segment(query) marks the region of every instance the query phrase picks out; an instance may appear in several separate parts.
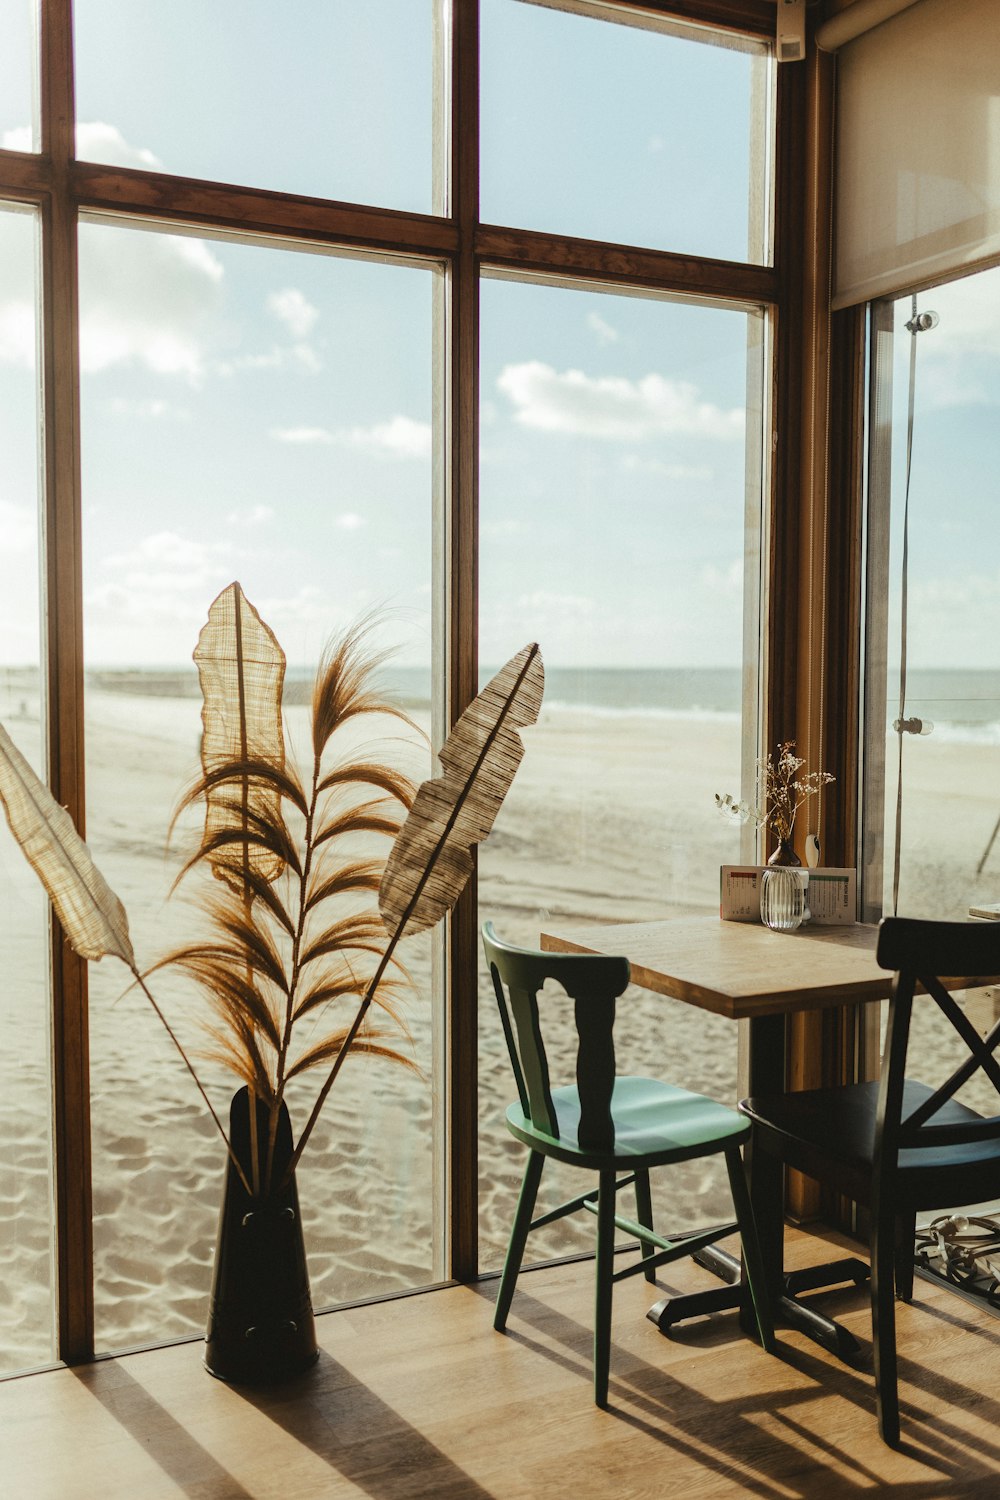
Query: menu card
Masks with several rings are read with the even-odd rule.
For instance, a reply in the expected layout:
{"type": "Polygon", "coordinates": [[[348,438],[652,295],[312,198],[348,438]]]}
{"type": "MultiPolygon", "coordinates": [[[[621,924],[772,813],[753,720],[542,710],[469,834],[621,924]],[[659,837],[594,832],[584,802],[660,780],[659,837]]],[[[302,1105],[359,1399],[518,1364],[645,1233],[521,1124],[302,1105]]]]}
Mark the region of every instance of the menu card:
{"type": "MultiPolygon", "coordinates": [[[[802,866],[798,873],[808,877],[806,899],[812,922],[821,925],[848,925],[856,922],[856,871],[852,868],[819,867],[812,870],[802,866]]],[[[760,880],[767,866],[746,866],[722,865],[720,872],[720,917],[724,920],[760,922],[760,880]]]]}

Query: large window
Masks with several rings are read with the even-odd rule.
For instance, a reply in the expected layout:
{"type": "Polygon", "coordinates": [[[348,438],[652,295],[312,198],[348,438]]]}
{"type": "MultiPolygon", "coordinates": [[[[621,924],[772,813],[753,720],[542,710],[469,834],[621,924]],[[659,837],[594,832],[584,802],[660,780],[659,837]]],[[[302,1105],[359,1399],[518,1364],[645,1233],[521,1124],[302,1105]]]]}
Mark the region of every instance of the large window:
{"type": "MultiPolygon", "coordinates": [[[[197,772],[201,698],[191,655],[212,598],[235,578],[278,637],[288,658],[286,716],[299,762],[308,746],[308,692],[327,637],[374,610],[374,644],[393,653],[389,688],[401,688],[429,735],[433,270],[83,224],[80,235],[87,784],[89,841],[101,868],[126,901],[142,963],[203,932],[192,902],[169,892],[189,846],[181,830],[165,848],[173,808],[197,772]]],[[[220,1190],[218,1138],[195,1090],[144,997],[107,963],[94,970],[90,983],[98,1346],[111,1348],[204,1328],[220,1190]],[[184,1214],[176,1209],[177,1181],[186,1182],[184,1214]]],[[[317,1306],[433,1280],[433,1005],[428,938],[408,946],[413,992],[405,1007],[421,1078],[366,1059],[345,1069],[298,1173],[317,1306]],[[383,1194],[379,1237],[366,1214],[366,1185],[377,1177],[383,1194]],[[377,1248],[382,1233],[392,1240],[391,1256],[377,1248]]],[[[193,1052],[205,1049],[204,1000],[164,973],[153,986],[193,1052]]],[[[303,1125],[319,1084],[306,1077],[287,1099],[296,1129],[303,1125]]],[[[218,1113],[225,1119],[233,1086],[227,1074],[204,1068],[212,1079],[218,1113]]],[[[420,780],[430,772],[427,746],[404,759],[420,780]]],[[[398,760],[399,744],[379,747],[398,760]]]]}
{"type": "Polygon", "coordinates": [[[443,7],[432,0],[324,0],[324,4],[291,8],[263,0],[76,0],[77,88],[77,154],[83,160],[164,171],[187,176],[426,213],[442,207],[434,202],[432,144],[441,100],[433,95],[433,70],[443,7]]]}
{"type": "MultiPolygon", "coordinates": [[[[543,644],[547,693],[540,724],[525,734],[529,755],[480,859],[480,911],[508,940],[535,947],[544,927],[639,921],[718,910],[718,866],[740,861],[740,832],[715,816],[714,793],[742,784],[744,750],[754,748],[756,636],[744,640],[744,595],[758,596],[754,567],[760,511],[761,319],[742,311],[495,280],[483,285],[480,647],[482,664],[502,662],[528,639],[543,644]],[[749,536],[744,525],[747,489],[758,498],[749,536]]],[[[615,1054],[621,1072],[683,1072],[687,1086],[736,1102],[736,1031],[726,1020],[635,988],[619,1003],[615,1054]]],[[[512,1212],[522,1155],[501,1126],[510,1072],[498,1019],[481,1030],[481,1259],[497,1265],[512,1212]]],[[[671,1183],[671,1206],[710,1219],[728,1211],[726,1174],[703,1165],[671,1183]]],[[[547,1231],[549,1254],[589,1240],[588,1226],[565,1220],[547,1231]]],[[[561,1067],[572,1077],[572,1007],[551,1030],[561,1067]]],[[[480,1008],[490,1017],[491,985],[484,973],[480,1008]]],[[[558,1165],[545,1183],[560,1202],[558,1165]]],[[[546,1253],[541,1234],[531,1249],[546,1253]]]]}
{"type": "MultiPolygon", "coordinates": [[[[395,745],[417,779],[488,671],[536,637],[550,669],[544,715],[480,871],[483,914],[528,943],[548,917],[612,917],[712,909],[719,862],[738,853],[711,799],[746,786],[757,739],[759,535],[766,473],[770,317],[780,298],[770,250],[771,17],[749,0],[743,29],[734,3],[624,5],[602,0],[334,0],[320,7],[49,1],[0,7],[0,373],[3,438],[0,718],[78,824],[127,908],[141,965],[190,933],[194,914],[170,888],[186,850],[183,819],[166,847],[172,810],[199,765],[199,700],[191,654],[213,597],[237,578],[288,655],[286,705],[293,744],[303,738],[305,683],[329,634],[371,611],[375,644],[392,650],[383,677],[417,724],[395,745]]],[[[197,1332],[204,1322],[225,1157],[190,1082],[148,1007],[110,960],[87,968],[55,934],[37,886],[9,841],[0,843],[8,1047],[1,1068],[3,1294],[0,1365],[8,1369],[197,1332]]],[[[508,1212],[511,1165],[497,1144],[507,1088],[488,1011],[480,1054],[476,1018],[479,913],[470,890],[447,927],[406,952],[416,1076],[361,1057],[346,1067],[298,1172],[314,1303],[318,1307],[495,1266],[508,1212]],[[483,1118],[482,1254],[473,1126],[483,1118]]],[[[722,1098],[735,1094],[735,1036],[730,1026],[646,1003],[621,1050],[625,1065],[669,1071],[722,1098]]],[[[196,996],[166,974],[159,994],[189,1047],[198,1049],[196,996]]],[[[234,1082],[208,1065],[207,1087],[222,1115],[234,1082]]],[[[691,1182],[690,1204],[714,1213],[713,1184],[691,1182]]],[[[298,1124],[312,1100],[307,1086],[289,1105],[298,1124]]]]}
{"type": "Polygon", "coordinates": [[[873,379],[880,421],[873,433],[870,518],[869,697],[869,813],[866,902],[874,912],[892,910],[896,831],[899,827],[898,911],[900,915],[963,918],[971,905],[1000,901],[1000,837],[993,839],[1000,810],[1000,655],[996,595],[1000,566],[1000,534],[992,520],[1000,446],[995,410],[1000,400],[1000,269],[876,306],[873,315],[875,361],[873,379]],[[910,433],[908,544],[904,578],[903,551],[910,433]],[[905,662],[905,689],[899,735],[901,677],[905,662]],[[904,581],[907,595],[905,636],[902,619],[904,581]],[[911,354],[915,358],[911,424],[911,354]],[[912,333],[911,326],[922,320],[932,325],[912,333]]]}

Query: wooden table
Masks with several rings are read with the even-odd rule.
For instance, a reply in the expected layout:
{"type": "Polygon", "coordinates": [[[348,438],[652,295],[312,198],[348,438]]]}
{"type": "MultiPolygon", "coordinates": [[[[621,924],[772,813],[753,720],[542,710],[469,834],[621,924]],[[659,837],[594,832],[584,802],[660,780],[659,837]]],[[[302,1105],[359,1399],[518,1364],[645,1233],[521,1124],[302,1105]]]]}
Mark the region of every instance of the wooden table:
{"type": "MultiPolygon", "coordinates": [[[[780,1092],[786,1087],[786,1017],[796,1012],[888,997],[893,976],[876,964],[877,928],[868,926],[808,926],[793,933],[775,933],[756,923],[725,922],[712,915],[635,924],[556,928],[541,933],[543,949],[624,955],[630,963],[633,982],[654,991],[748,1024],[748,1094],[780,1092]]],[[[753,1153],[748,1145],[747,1154],[751,1196],[772,1287],[785,1319],[841,1356],[851,1358],[859,1351],[855,1340],[837,1324],[794,1299],[797,1291],[868,1278],[868,1264],[855,1258],[783,1277],[781,1261],[783,1224],[783,1171],[777,1160],[753,1153]]],[[[663,1330],[681,1319],[740,1304],[739,1262],[717,1250],[698,1258],[732,1285],[706,1293],[663,1299],[648,1314],[663,1330]]]]}

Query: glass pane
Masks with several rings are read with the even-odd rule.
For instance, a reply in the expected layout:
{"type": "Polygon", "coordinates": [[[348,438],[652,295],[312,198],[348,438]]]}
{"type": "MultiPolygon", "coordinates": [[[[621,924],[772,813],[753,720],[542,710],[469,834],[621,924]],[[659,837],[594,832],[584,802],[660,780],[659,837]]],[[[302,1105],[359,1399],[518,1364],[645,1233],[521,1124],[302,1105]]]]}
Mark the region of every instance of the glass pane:
{"type": "Polygon", "coordinates": [[[482,218],[488,222],[733,260],[761,262],[765,257],[764,144],[767,136],[768,64],[764,48],[714,45],[707,32],[619,23],[515,0],[484,0],[481,57],[482,93],[482,218]]]}
{"type": "MultiPolygon", "coordinates": [[[[539,642],[546,665],[546,694],[540,724],[524,733],[526,755],[479,865],[480,915],[511,941],[534,947],[544,926],[636,921],[718,910],[719,866],[741,858],[739,830],[717,818],[714,795],[741,787],[744,565],[744,516],[748,483],[759,508],[760,476],[746,471],[760,409],[748,413],[748,339],[759,349],[760,320],[735,311],[503,281],[483,284],[480,641],[484,675],[531,639],[539,642]]],[[[635,988],[619,1003],[616,1036],[618,1070],[661,1076],[730,1102],[736,1096],[736,1028],[726,1020],[635,988]]],[[[481,972],[480,1129],[481,1261],[487,1267],[501,1262],[524,1156],[502,1123],[515,1089],[485,967],[481,972]]],[[[725,1171],[703,1162],[674,1174],[672,1206],[701,1220],[730,1213],[725,1171]]],[[[531,1254],[539,1259],[591,1245],[593,1226],[569,1219],[532,1237],[531,1254]]],[[[573,1021],[571,1007],[555,1032],[559,1066],[572,1072],[573,1021]]],[[[552,1205],[580,1190],[547,1166],[544,1181],[552,1205]]]]}
{"type": "MultiPolygon", "coordinates": [[[[918,334],[909,523],[909,591],[904,718],[934,726],[930,733],[904,735],[899,914],[964,918],[971,903],[1000,901],[1000,837],[991,842],[1000,809],[1000,637],[996,629],[996,580],[1000,573],[1000,534],[993,522],[993,497],[1000,456],[1000,434],[993,410],[1000,397],[1000,321],[994,313],[1000,291],[1000,270],[992,270],[919,295],[917,310],[939,314],[939,325],[918,334]]],[[[886,912],[891,910],[899,741],[892,724],[900,717],[901,579],[909,380],[911,297],[901,298],[893,305],[888,577],[884,629],[887,669],[884,702],[873,702],[873,721],[885,723],[885,766],[882,892],[886,912]]]]}
{"type": "Polygon", "coordinates": [[[31,151],[38,149],[37,123],[38,71],[37,40],[37,0],[0,0],[0,126],[0,147],[10,150],[31,151]]]}
{"type": "MultiPolygon", "coordinates": [[[[373,609],[372,646],[394,648],[385,679],[405,698],[422,730],[428,728],[430,667],[432,334],[435,272],[86,224],[81,235],[82,363],[88,830],[95,856],[126,904],[141,964],[200,934],[199,913],[170,887],[200,822],[183,821],[164,855],[171,814],[199,767],[200,703],[191,654],[214,595],[237,578],[287,654],[286,718],[299,764],[305,751],[308,690],[326,637],[373,609]]],[[[203,1329],[226,1158],[192,1083],[145,1001],[108,962],[91,968],[96,1287],[99,1344],[104,1349],[203,1329]]],[[[350,1057],[296,1173],[316,1307],[432,1279],[433,1193],[430,944],[420,938],[405,958],[415,979],[405,1007],[421,1078],[377,1058],[350,1057]]],[[[205,1041],[195,1022],[207,1007],[176,975],[162,973],[150,985],[196,1053],[205,1041]]],[[[426,776],[430,754],[404,727],[379,722],[382,752],[426,776]]],[[[315,1071],[289,1085],[292,1126],[302,1129],[321,1079],[315,1071]]],[[[225,1116],[236,1079],[200,1062],[218,1111],[225,1116]]]]}
{"type": "Polygon", "coordinates": [[[77,153],[82,159],[162,170],[187,176],[415,211],[432,212],[433,67],[439,0],[336,0],[294,9],[272,0],[78,0],[74,8],[77,58],[77,153]]]}
{"type": "MultiPolygon", "coordinates": [[[[892,351],[881,370],[884,397],[891,400],[891,434],[882,445],[882,470],[873,476],[872,493],[887,495],[888,517],[873,516],[871,527],[879,551],[873,563],[878,581],[868,629],[871,736],[884,758],[884,777],[873,771],[866,786],[869,832],[865,860],[869,914],[891,913],[900,741],[892,725],[899,719],[926,731],[902,735],[902,794],[898,912],[901,916],[965,919],[971,908],[1000,904],[1000,611],[997,601],[1000,537],[995,522],[996,475],[1000,466],[1000,429],[995,418],[1000,389],[1000,270],[992,270],[919,294],[915,311],[937,313],[938,325],[916,334],[916,369],[910,497],[905,701],[900,705],[902,555],[911,334],[905,325],[915,317],[912,298],[901,298],[881,314],[892,351]]],[[[935,1006],[917,1004],[914,1011],[909,1073],[935,1084],[957,1060],[955,1035],[935,1006]]],[[[969,1015],[982,1031],[993,1024],[998,1009],[992,994],[969,994],[969,1015]]],[[[994,1114],[997,1095],[981,1076],[960,1096],[974,1107],[994,1114]]]]}
{"type": "MultiPolygon", "coordinates": [[[[5,817],[0,816],[0,944],[5,979],[0,994],[4,1045],[0,1052],[0,1268],[0,1373],[48,1362],[54,1355],[48,919],[44,892],[11,837],[5,817]]],[[[0,207],[0,450],[4,455],[0,476],[0,718],[17,746],[41,775],[44,771],[39,584],[39,472],[36,349],[36,221],[33,213],[0,207]]]]}

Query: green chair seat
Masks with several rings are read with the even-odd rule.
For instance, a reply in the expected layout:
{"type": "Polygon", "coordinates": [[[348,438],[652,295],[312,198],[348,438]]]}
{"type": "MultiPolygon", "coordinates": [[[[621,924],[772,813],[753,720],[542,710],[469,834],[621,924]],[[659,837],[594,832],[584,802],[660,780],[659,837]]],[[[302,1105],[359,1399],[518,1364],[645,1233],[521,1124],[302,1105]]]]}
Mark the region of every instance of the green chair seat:
{"type": "Polygon", "coordinates": [[[550,1091],[559,1125],[556,1137],[535,1126],[517,1102],[505,1112],[509,1131],[526,1145],[559,1160],[584,1167],[598,1168],[609,1160],[622,1167],[655,1167],[703,1156],[707,1142],[715,1148],[724,1140],[742,1141],[750,1134],[750,1122],[734,1111],[709,1098],[655,1079],[633,1076],[614,1078],[610,1110],[614,1125],[614,1143],[610,1150],[581,1149],[577,1140],[581,1111],[578,1087],[569,1086],[550,1091]]]}
{"type": "Polygon", "coordinates": [[[505,1329],[528,1234],[533,1230],[584,1209],[597,1218],[595,1269],[594,1394],[597,1405],[607,1404],[613,1282],[641,1271],[652,1282],[657,1267],[690,1254],[739,1229],[759,1336],[764,1348],[773,1349],[773,1333],[760,1255],[739,1148],[750,1128],[740,1114],[708,1098],[651,1078],[616,1076],[613,1034],[616,1003],[630,982],[625,958],[540,952],[515,948],[499,940],[488,922],[483,929],[483,940],[519,1098],[506,1112],[508,1129],[529,1151],[494,1314],[495,1329],[505,1329]],[[715,1154],[725,1156],[737,1222],[667,1239],[654,1231],[649,1169],[715,1154]],[[538,1004],[546,980],[554,980],[572,1000],[577,1037],[576,1084],[552,1088],[538,1004]],[[597,1173],[597,1186],[535,1219],[534,1206],[544,1164],[549,1157],[597,1173]],[[615,1270],[614,1236],[616,1228],[639,1239],[640,1261],[615,1270]],[[626,1187],[634,1187],[635,1220],[616,1212],[617,1194],[626,1187]]]}

